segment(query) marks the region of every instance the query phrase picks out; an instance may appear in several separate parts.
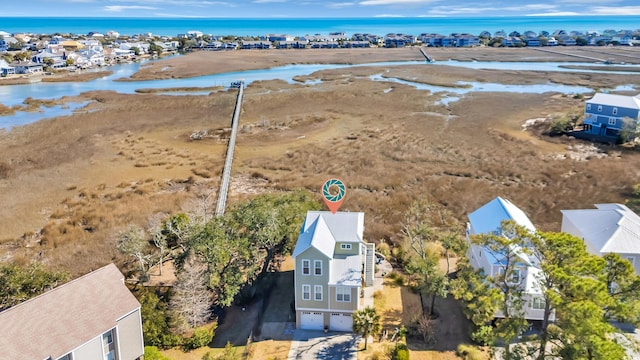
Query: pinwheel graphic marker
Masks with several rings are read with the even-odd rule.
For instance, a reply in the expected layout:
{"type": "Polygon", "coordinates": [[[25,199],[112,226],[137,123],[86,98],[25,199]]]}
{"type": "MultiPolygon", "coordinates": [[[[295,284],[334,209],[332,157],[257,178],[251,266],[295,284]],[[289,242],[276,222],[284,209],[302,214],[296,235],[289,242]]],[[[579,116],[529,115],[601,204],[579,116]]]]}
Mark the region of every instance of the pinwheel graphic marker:
{"type": "Polygon", "coordinates": [[[335,214],[343,203],[346,192],[346,188],[344,184],[341,180],[335,179],[329,179],[323,184],[322,189],[322,193],[324,201],[327,206],[332,213],[335,214]]]}

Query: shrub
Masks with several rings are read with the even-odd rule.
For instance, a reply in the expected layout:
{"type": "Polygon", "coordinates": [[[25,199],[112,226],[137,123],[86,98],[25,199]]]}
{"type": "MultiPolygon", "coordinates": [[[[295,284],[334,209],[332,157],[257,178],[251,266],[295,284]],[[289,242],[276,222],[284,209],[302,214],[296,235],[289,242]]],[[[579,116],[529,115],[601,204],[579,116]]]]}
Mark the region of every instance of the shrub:
{"type": "Polygon", "coordinates": [[[224,351],[222,354],[215,357],[206,357],[210,354],[209,353],[205,354],[205,358],[204,356],[202,360],[234,360],[238,358],[236,349],[229,341],[225,346],[224,351]]]}
{"type": "Polygon", "coordinates": [[[156,346],[145,346],[144,349],[144,359],[147,360],[168,360],[168,358],[162,355],[159,350],[156,346]]]}
{"type": "Polygon", "coordinates": [[[551,136],[555,136],[564,134],[566,131],[571,129],[572,128],[574,124],[571,119],[565,117],[554,121],[551,125],[548,134],[551,136]]]}
{"type": "Polygon", "coordinates": [[[405,276],[395,271],[393,271],[389,274],[389,278],[391,278],[396,285],[400,286],[404,286],[405,282],[405,276]]]}
{"type": "Polygon", "coordinates": [[[492,342],[493,334],[493,329],[489,326],[480,326],[471,336],[472,340],[478,343],[483,345],[487,345],[491,343],[492,342]]]}
{"type": "Polygon", "coordinates": [[[461,344],[457,346],[456,355],[460,357],[465,360],[482,360],[483,356],[482,351],[477,348],[473,346],[464,344],[461,344]]]}
{"type": "Polygon", "coordinates": [[[205,327],[199,327],[194,330],[193,334],[189,338],[185,339],[183,346],[187,352],[188,351],[192,350],[208,345],[212,341],[213,335],[212,331],[205,327]]]}
{"type": "Polygon", "coordinates": [[[377,244],[376,249],[378,252],[386,257],[388,257],[391,253],[390,248],[388,244],[384,242],[380,242],[382,243],[377,244]]]}
{"type": "Polygon", "coordinates": [[[405,344],[398,344],[398,345],[395,350],[393,358],[396,360],[409,360],[410,358],[410,354],[405,344]]]}

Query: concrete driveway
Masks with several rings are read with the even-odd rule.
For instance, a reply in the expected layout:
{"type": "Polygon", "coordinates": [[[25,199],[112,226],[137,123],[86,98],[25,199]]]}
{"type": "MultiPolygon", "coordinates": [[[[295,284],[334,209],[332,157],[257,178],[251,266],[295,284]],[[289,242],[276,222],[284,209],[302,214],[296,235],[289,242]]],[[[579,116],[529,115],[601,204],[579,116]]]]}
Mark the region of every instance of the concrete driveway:
{"type": "Polygon", "coordinates": [[[288,360],[311,360],[322,359],[357,360],[357,347],[359,336],[351,333],[333,332],[325,333],[322,331],[300,330],[295,330],[293,339],[288,357],[288,360]]]}

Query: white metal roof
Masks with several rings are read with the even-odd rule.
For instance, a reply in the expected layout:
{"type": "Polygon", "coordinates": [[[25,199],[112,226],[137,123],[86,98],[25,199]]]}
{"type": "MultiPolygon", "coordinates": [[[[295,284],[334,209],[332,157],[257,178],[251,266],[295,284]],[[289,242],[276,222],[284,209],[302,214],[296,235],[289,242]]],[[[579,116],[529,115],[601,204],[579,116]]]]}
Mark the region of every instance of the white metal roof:
{"type": "Polygon", "coordinates": [[[359,255],[350,255],[348,256],[340,256],[333,259],[331,263],[331,277],[329,283],[331,285],[358,286],[362,284],[362,257],[359,255]]]}
{"type": "Polygon", "coordinates": [[[295,257],[310,247],[314,247],[324,254],[329,258],[333,258],[334,249],[336,242],[363,242],[364,218],[364,213],[360,212],[338,212],[334,214],[326,211],[308,211],[293,253],[293,257],[295,257]]]}
{"type": "MultiPolygon", "coordinates": [[[[491,234],[500,229],[502,221],[511,220],[532,232],[536,231],[535,227],[525,213],[520,209],[509,201],[500,197],[497,197],[468,215],[470,223],[470,235],[491,234]]],[[[523,251],[521,247],[515,246],[510,250],[520,259],[518,261],[525,270],[524,279],[522,284],[524,292],[530,294],[540,294],[541,285],[534,275],[538,273],[539,260],[534,256],[523,251]]],[[[502,255],[492,252],[487,248],[472,244],[472,247],[481,249],[483,256],[487,259],[491,259],[490,265],[499,265],[503,263],[504,259],[502,255]]]]}
{"type": "Polygon", "coordinates": [[[522,226],[533,232],[536,230],[533,224],[524,212],[507,200],[500,197],[497,197],[468,215],[471,227],[471,235],[491,233],[500,229],[502,221],[508,220],[512,220],[517,224],[522,226]]]}
{"type": "Polygon", "coordinates": [[[611,252],[629,254],[640,254],[640,217],[632,211],[627,206],[620,204],[596,204],[596,209],[562,210],[563,219],[568,221],[579,230],[581,234],[573,234],[581,236],[586,243],[601,253],[607,253],[611,252]]]}
{"type": "Polygon", "coordinates": [[[612,94],[600,93],[596,93],[591,99],[586,101],[587,104],[607,105],[633,109],[640,110],[640,99],[638,95],[634,96],[628,96],[612,94]]]}
{"type": "Polygon", "coordinates": [[[328,211],[308,211],[305,222],[305,226],[312,223],[316,218],[321,217],[323,218],[337,242],[363,242],[364,220],[364,212],[337,212],[334,214],[328,211]]]}
{"type": "Polygon", "coordinates": [[[318,216],[309,224],[307,223],[308,217],[303,226],[292,255],[294,258],[312,246],[317,249],[322,253],[329,258],[333,258],[333,255],[336,241],[323,218],[324,217],[318,216]]]}

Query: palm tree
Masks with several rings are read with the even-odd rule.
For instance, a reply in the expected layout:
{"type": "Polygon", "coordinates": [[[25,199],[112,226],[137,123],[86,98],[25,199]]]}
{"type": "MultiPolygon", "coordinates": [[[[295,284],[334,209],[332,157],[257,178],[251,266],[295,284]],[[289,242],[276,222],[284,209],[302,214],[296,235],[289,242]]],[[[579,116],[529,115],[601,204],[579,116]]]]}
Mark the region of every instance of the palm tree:
{"type": "Polygon", "coordinates": [[[363,336],[365,340],[364,350],[368,349],[367,348],[367,344],[369,335],[375,335],[381,330],[380,317],[376,312],[375,308],[369,307],[364,308],[364,309],[357,311],[353,314],[353,331],[363,336]]]}

